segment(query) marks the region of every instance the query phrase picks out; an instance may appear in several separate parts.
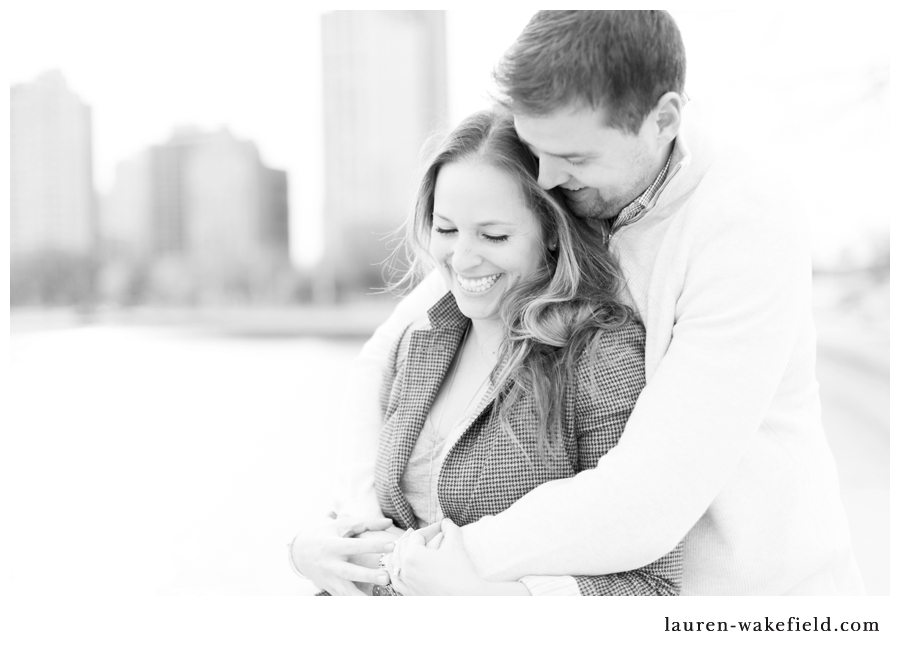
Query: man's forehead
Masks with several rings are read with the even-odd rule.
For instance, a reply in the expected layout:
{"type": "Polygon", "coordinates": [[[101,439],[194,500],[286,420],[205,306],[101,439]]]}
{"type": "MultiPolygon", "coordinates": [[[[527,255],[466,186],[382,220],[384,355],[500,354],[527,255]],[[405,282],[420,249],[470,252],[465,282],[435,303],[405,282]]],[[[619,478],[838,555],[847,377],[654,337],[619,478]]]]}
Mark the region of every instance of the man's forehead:
{"type": "Polygon", "coordinates": [[[609,128],[604,126],[604,116],[601,111],[589,108],[570,108],[555,111],[546,115],[535,116],[520,114],[513,114],[514,125],[521,140],[533,150],[558,157],[584,157],[595,154],[597,146],[608,134],[609,128]]]}

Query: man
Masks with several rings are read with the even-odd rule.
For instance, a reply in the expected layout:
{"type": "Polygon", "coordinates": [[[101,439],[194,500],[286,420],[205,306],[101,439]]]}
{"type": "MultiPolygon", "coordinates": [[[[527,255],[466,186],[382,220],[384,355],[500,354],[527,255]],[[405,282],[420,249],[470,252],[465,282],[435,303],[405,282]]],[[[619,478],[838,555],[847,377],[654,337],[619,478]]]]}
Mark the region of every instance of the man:
{"type": "MultiPolygon", "coordinates": [[[[583,12],[538,12],[505,56],[496,74],[504,105],[513,112],[518,133],[539,160],[542,187],[562,186],[572,211],[581,217],[611,220],[610,245],[623,267],[630,299],[647,328],[645,364],[647,382],[619,443],[593,470],[533,490],[501,514],[462,528],[465,550],[482,576],[492,579],[521,579],[534,593],[574,592],[567,578],[535,578],[530,575],[601,574],[631,570],[660,558],[686,536],[683,594],[857,594],[863,591],[839,494],[834,464],[821,427],[811,306],[811,269],[805,220],[797,192],[765,163],[765,151],[720,146],[702,131],[693,106],[682,103],[686,59],[678,28],[666,12],[583,12]],[[551,564],[538,574],[528,564],[551,564]]],[[[358,476],[340,511],[351,515],[343,530],[379,514],[369,493],[378,423],[377,392],[389,348],[408,322],[432,304],[439,289],[433,276],[404,301],[365,347],[357,363],[348,409],[358,476]]]]}

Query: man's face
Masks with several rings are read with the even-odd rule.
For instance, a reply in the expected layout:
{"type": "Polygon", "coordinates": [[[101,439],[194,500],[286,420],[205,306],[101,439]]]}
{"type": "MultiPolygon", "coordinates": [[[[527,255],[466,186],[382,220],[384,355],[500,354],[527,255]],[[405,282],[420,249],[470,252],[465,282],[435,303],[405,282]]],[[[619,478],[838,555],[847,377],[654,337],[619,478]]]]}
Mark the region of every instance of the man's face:
{"type": "Polygon", "coordinates": [[[546,189],[561,186],[572,213],[582,217],[612,218],[646,189],[653,181],[658,170],[659,149],[653,119],[646,118],[639,133],[635,134],[607,126],[602,110],[582,107],[566,107],[541,117],[516,115],[514,120],[517,132],[539,161],[539,184],[546,189]]]}

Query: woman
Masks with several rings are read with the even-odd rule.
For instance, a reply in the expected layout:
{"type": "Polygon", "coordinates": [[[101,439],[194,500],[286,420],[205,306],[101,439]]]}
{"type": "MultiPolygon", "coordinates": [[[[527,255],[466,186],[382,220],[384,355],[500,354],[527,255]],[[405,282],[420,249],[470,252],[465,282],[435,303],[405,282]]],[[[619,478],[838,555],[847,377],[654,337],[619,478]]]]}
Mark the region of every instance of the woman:
{"type": "Polygon", "coordinates": [[[423,535],[397,543],[381,564],[391,573],[391,587],[376,586],[375,594],[435,592],[519,594],[564,587],[582,594],[678,594],[681,569],[681,546],[653,564],[631,572],[589,577],[538,578],[533,582],[484,582],[465,564],[455,527],[501,511],[539,484],[590,469],[616,443],[643,384],[643,330],[628,307],[618,301],[619,275],[602,242],[605,231],[592,228],[593,222],[574,218],[561,207],[562,200],[537,186],[537,163],[518,139],[510,117],[486,110],[469,117],[449,135],[424,174],[407,240],[413,263],[409,276],[418,278],[432,265],[441,273],[450,292],[428,312],[428,320],[413,324],[398,341],[382,395],[384,417],[374,482],[381,510],[393,523],[392,533],[426,527],[444,518],[445,534],[459,566],[442,574],[448,581],[429,587],[423,535]]]}

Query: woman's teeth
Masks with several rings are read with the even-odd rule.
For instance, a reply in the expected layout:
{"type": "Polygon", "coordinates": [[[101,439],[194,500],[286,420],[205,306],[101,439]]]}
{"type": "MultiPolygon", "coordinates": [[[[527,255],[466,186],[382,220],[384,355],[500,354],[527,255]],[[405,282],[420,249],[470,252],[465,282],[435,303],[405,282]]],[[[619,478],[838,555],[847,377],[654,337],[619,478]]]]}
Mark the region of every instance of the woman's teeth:
{"type": "Polygon", "coordinates": [[[463,289],[468,292],[484,292],[490,289],[496,282],[500,278],[501,274],[497,274],[489,276],[481,277],[477,279],[466,279],[457,274],[457,278],[458,282],[463,289]]]}

